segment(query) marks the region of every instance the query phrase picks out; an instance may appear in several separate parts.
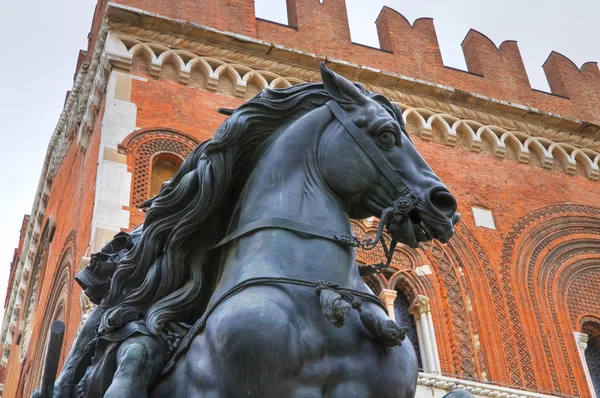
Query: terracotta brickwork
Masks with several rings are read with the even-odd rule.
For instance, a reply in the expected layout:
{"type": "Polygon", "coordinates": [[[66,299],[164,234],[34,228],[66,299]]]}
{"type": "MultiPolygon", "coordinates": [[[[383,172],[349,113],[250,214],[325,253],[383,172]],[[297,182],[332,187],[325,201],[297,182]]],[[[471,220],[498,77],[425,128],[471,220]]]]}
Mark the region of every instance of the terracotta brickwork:
{"type": "MultiPolygon", "coordinates": [[[[64,320],[67,326],[62,357],[64,361],[69,345],[75,337],[81,316],[80,305],[80,289],[75,287],[73,278],[78,269],[80,259],[87,254],[90,237],[90,222],[93,208],[100,127],[98,122],[87,152],[81,152],[76,145],[71,145],[55,178],[49,193],[45,218],[53,217],[56,221],[56,227],[52,241],[49,246],[48,261],[40,275],[36,294],[38,298],[31,325],[31,338],[27,347],[22,347],[17,343],[23,336],[17,336],[10,351],[6,372],[3,396],[8,397],[29,396],[39,383],[34,380],[40,376],[40,365],[45,346],[44,338],[54,315],[56,319],[64,320]],[[62,262],[66,253],[70,258],[70,262],[62,262]]],[[[22,311],[16,325],[24,322],[22,311]]]]}
{"type": "MultiPolygon", "coordinates": [[[[93,66],[96,41],[104,39],[102,95],[86,146],[73,131],[63,143],[64,154],[46,192],[44,214],[35,216],[35,229],[22,228],[38,240],[25,255],[40,264],[38,281],[34,292],[22,291],[23,297],[35,297],[28,345],[17,332],[7,359],[4,397],[28,396],[37,383],[49,321],[61,318],[68,325],[62,360],[79,327],[82,311],[79,289],[71,278],[96,246],[101,232],[132,228],[143,221],[143,213],[136,207],[150,196],[153,159],[161,154],[183,158],[199,143],[210,137],[225,119],[216,109],[237,107],[262,89],[318,79],[317,62],[324,58],[332,68],[391,98],[401,108],[416,146],[457,198],[462,220],[449,244],[429,243],[416,250],[400,246],[389,271],[365,280],[377,295],[397,291],[411,303],[419,297],[428,297],[442,374],[560,396],[591,396],[574,333],[600,329],[600,198],[599,171],[600,73],[596,64],[586,63],[580,70],[561,54],[552,53],[544,66],[554,95],[531,90],[516,42],[503,42],[498,48],[482,34],[471,30],[462,44],[469,69],[468,73],[443,66],[432,19],[419,19],[411,25],[400,13],[385,7],[376,22],[382,49],[373,49],[351,43],[344,0],[287,0],[290,27],[255,18],[253,0],[211,1],[155,1],[121,0],[117,3],[149,12],[129,9],[101,0],[98,4],[88,51],[81,53],[78,69],[93,66]],[[496,229],[477,227],[473,207],[491,211],[496,229]],[[117,226],[103,212],[105,208],[126,219],[117,226]],[[244,38],[191,25],[187,22],[248,36],[244,38]],[[42,234],[49,219],[55,224],[52,236],[42,234]],[[125,202],[110,199],[110,193],[118,192],[125,202]],[[110,166],[112,175],[101,171],[110,166]]],[[[356,236],[374,235],[376,220],[353,221],[356,236]]],[[[367,264],[380,261],[383,253],[357,250],[357,262],[367,264]]],[[[9,309],[16,314],[15,331],[27,322],[15,304],[9,309]]],[[[14,269],[9,289],[18,289],[16,280],[23,275],[14,269]]]]}

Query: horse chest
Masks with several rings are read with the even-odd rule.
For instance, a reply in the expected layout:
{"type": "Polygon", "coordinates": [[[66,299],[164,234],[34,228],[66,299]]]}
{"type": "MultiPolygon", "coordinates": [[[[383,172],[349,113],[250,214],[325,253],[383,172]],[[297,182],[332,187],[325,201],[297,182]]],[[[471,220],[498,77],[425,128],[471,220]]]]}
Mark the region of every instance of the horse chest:
{"type": "Polygon", "coordinates": [[[416,380],[416,362],[401,348],[385,348],[376,343],[364,329],[356,314],[349,314],[345,327],[337,328],[323,318],[315,294],[290,294],[284,289],[257,287],[239,293],[221,306],[210,318],[206,328],[193,342],[187,354],[158,391],[180,391],[183,396],[197,396],[220,391],[223,397],[283,397],[300,395],[310,397],[353,397],[346,389],[361,393],[356,397],[401,397],[416,380]],[[229,380],[239,380],[245,383],[230,385],[229,380]],[[194,380],[193,384],[184,385],[181,380],[194,380]],[[406,370],[415,368],[414,376],[406,370]],[[243,390],[230,390],[242,386],[243,390]]]}

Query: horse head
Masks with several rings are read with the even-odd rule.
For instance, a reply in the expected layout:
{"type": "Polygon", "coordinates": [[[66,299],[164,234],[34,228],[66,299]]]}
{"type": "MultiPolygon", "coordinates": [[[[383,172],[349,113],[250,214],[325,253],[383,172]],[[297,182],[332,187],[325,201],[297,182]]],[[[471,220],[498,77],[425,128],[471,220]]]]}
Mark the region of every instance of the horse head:
{"type": "Polygon", "coordinates": [[[332,99],[328,104],[334,116],[320,143],[319,156],[322,177],[329,187],[346,204],[351,218],[364,218],[372,216],[381,216],[394,240],[412,247],[418,247],[419,243],[436,239],[444,243],[448,241],[454,233],[454,225],[460,220],[456,200],[419,153],[408,135],[399,108],[380,95],[371,93],[321,65],[324,86],[332,99]]]}

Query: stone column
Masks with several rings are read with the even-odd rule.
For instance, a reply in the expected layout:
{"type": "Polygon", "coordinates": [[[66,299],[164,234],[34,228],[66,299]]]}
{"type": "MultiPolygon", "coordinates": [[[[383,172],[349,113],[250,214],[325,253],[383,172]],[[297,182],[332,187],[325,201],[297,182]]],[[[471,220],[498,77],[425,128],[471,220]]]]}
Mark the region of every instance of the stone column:
{"type": "Polygon", "coordinates": [[[419,346],[421,354],[421,360],[424,371],[432,373],[441,371],[436,339],[429,302],[429,298],[425,296],[417,296],[409,308],[409,312],[414,318],[416,324],[419,341],[419,346]]]}
{"type": "Polygon", "coordinates": [[[387,308],[388,314],[391,320],[395,321],[395,301],[397,297],[397,293],[395,290],[383,289],[379,296],[379,297],[387,308]]]}
{"type": "Polygon", "coordinates": [[[432,348],[434,359],[434,368],[436,372],[440,372],[441,374],[441,369],[438,348],[437,343],[437,339],[435,333],[433,323],[431,310],[427,312],[427,317],[430,330],[430,335],[432,344],[432,348]]]}
{"type": "Polygon", "coordinates": [[[574,332],[574,334],[579,353],[582,364],[588,384],[590,392],[591,398],[596,398],[597,397],[593,383],[591,377],[585,356],[585,351],[587,348],[588,338],[588,334],[578,332],[574,332]]]}

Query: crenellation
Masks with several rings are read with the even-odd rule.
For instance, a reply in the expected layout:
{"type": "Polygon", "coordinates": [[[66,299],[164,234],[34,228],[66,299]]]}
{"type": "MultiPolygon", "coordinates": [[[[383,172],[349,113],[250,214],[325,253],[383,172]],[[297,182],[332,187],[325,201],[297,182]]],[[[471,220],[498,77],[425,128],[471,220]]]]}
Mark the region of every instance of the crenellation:
{"type": "Polygon", "coordinates": [[[286,0],[286,4],[288,21],[288,25],[291,27],[298,27],[298,18],[296,4],[296,0],[286,0]]]}
{"type": "Polygon", "coordinates": [[[256,22],[257,34],[256,38],[316,53],[340,57],[341,44],[344,47],[352,47],[350,31],[345,0],[329,0],[321,4],[316,0],[286,0],[288,16],[288,26],[283,26],[259,19],[256,22]]]}
{"type": "Polygon", "coordinates": [[[590,104],[600,104],[600,69],[597,62],[588,62],[583,64],[581,68],[582,73],[587,83],[588,93],[590,104]]]}
{"type": "Polygon", "coordinates": [[[498,47],[485,35],[471,28],[461,45],[463,50],[467,66],[469,72],[483,76],[486,80],[494,82],[499,94],[503,91],[505,92],[504,97],[509,98],[516,92],[524,92],[531,88],[529,81],[517,42],[511,40],[505,41],[498,47]]]}
{"type": "Polygon", "coordinates": [[[176,2],[167,1],[167,0],[148,2],[144,0],[114,0],[114,2],[128,6],[147,10],[160,15],[164,15],[177,20],[182,20],[213,27],[220,30],[238,33],[256,38],[256,20],[253,0],[232,0],[224,1],[202,0],[184,0],[176,2]]]}
{"type": "Polygon", "coordinates": [[[461,43],[468,71],[480,75],[484,76],[484,65],[487,64],[487,60],[497,55],[498,49],[494,43],[485,35],[471,28],[461,43]]]}
{"type": "MultiPolygon", "coordinates": [[[[249,50],[296,63],[305,64],[309,62],[316,68],[319,62],[325,58],[357,65],[366,65],[383,72],[386,82],[380,82],[402,88],[412,88],[411,80],[430,82],[429,89],[435,91],[436,84],[452,88],[458,100],[461,92],[469,93],[471,102],[478,95],[510,104],[516,104],[569,118],[600,124],[600,79],[597,64],[588,62],[580,70],[565,57],[553,52],[544,66],[552,90],[550,94],[532,88],[516,41],[505,41],[498,47],[482,33],[470,29],[462,44],[468,69],[464,71],[444,66],[434,23],[431,18],[420,18],[411,23],[400,13],[387,6],[383,7],[375,23],[380,43],[380,49],[352,43],[345,1],[287,0],[288,25],[268,21],[254,16],[254,0],[234,0],[223,2],[182,0],[173,5],[165,0],[148,3],[142,0],[114,0],[122,9],[117,9],[116,4],[108,5],[99,3],[113,19],[163,31],[179,32],[188,37],[249,50]],[[233,33],[233,41],[221,42],[225,37],[217,31],[233,33]],[[393,72],[403,77],[391,83],[387,81],[393,72]],[[281,46],[294,49],[294,54],[281,50],[281,46]]],[[[536,115],[530,112],[529,120],[536,120],[536,115]]],[[[347,75],[351,78],[364,77],[364,69],[361,76],[347,75]]],[[[183,83],[189,78],[183,75],[183,83]]]]}
{"type": "Polygon", "coordinates": [[[580,69],[567,57],[557,52],[553,51],[543,65],[544,71],[548,80],[552,93],[567,97],[572,100],[574,104],[581,106],[591,114],[597,114],[600,102],[600,71],[596,62],[586,62],[580,69]]]}
{"type": "Polygon", "coordinates": [[[543,65],[543,68],[549,84],[552,93],[564,96],[571,99],[574,94],[577,98],[577,91],[581,90],[583,81],[581,77],[581,72],[577,66],[567,57],[553,50],[543,65]]]}
{"type": "Polygon", "coordinates": [[[381,48],[392,53],[396,64],[396,69],[402,71],[402,73],[419,77],[426,75],[438,76],[443,68],[443,63],[433,19],[429,18],[419,18],[412,25],[403,15],[388,7],[384,6],[375,23],[379,37],[381,48]]]}

